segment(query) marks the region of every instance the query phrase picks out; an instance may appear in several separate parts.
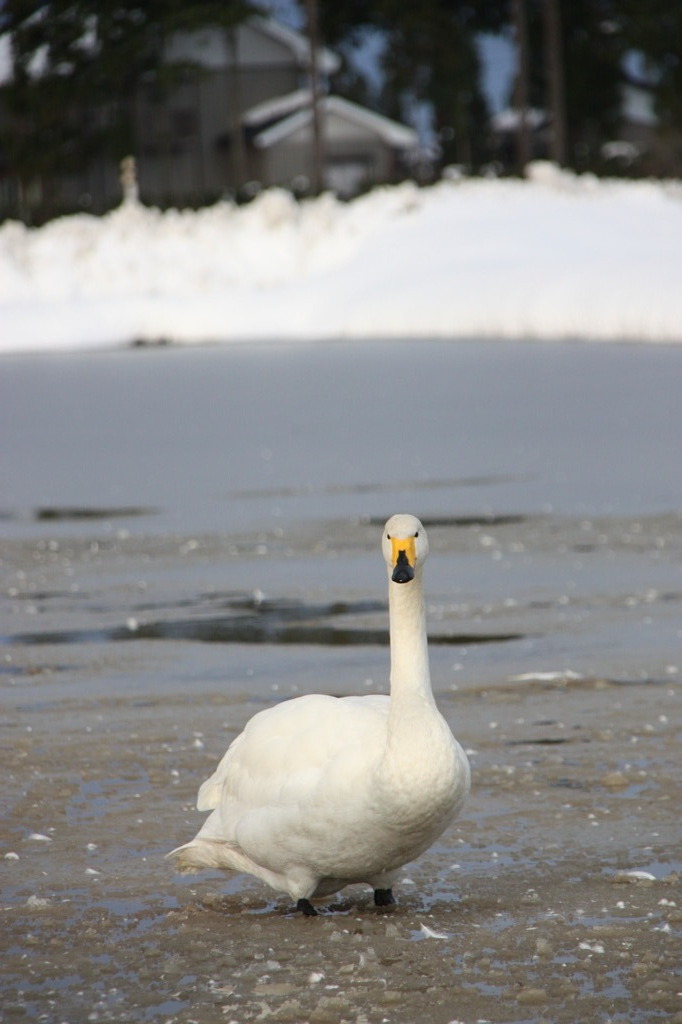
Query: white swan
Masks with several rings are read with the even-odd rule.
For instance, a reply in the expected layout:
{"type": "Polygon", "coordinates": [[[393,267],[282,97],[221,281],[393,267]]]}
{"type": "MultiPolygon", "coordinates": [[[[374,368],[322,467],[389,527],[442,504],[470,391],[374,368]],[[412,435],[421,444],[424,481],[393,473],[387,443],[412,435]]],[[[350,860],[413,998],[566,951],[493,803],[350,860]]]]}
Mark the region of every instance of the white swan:
{"type": "Polygon", "coordinates": [[[436,707],[430,683],[422,576],[428,545],[425,529],[413,515],[395,515],[386,523],[381,544],[388,571],[391,672],[390,695],[345,696],[309,695],[290,700],[257,713],[228,749],[213,775],[200,786],[197,807],[211,812],[195,839],[168,854],[181,872],[215,867],[249,873],[292,897],[305,915],[317,914],[310,901],[358,882],[371,884],[377,906],[394,902],[391,888],[402,866],[424,852],[457,816],[470,790],[470,772],[467,757],[436,707]]]}

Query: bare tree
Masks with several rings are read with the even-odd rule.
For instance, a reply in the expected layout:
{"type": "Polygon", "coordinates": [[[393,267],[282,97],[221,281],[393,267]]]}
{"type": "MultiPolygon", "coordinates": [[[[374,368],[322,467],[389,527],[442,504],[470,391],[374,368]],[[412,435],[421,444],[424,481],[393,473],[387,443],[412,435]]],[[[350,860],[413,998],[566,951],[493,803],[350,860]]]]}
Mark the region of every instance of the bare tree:
{"type": "Polygon", "coordinates": [[[517,164],[522,174],[531,157],[529,111],[529,53],[526,0],[513,0],[513,9],[514,27],[517,46],[517,71],[515,93],[515,106],[518,114],[517,133],[517,164]]]}
{"type": "Polygon", "coordinates": [[[310,71],[312,122],[312,178],[311,185],[313,194],[317,195],[324,189],[324,128],[321,107],[321,90],[319,60],[319,28],[317,0],[306,0],[307,27],[310,50],[310,71]]]}
{"type": "Polygon", "coordinates": [[[548,95],[551,120],[550,153],[552,160],[562,166],[566,160],[566,122],[564,92],[564,71],[563,62],[560,0],[544,0],[543,8],[544,26],[545,58],[548,80],[548,95]]]}

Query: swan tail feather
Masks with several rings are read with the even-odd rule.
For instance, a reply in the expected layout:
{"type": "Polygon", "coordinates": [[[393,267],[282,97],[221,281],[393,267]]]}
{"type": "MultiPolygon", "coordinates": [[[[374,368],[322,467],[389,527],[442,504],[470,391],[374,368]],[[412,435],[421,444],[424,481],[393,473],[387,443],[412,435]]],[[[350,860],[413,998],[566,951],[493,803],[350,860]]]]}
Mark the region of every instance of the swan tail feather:
{"type": "Polygon", "coordinates": [[[251,860],[247,857],[233,844],[217,841],[197,838],[188,843],[176,848],[166,855],[166,859],[172,860],[177,871],[181,873],[192,873],[206,869],[212,869],[229,870],[252,873],[255,866],[251,860]]]}
{"type": "MultiPolygon", "coordinates": [[[[277,891],[286,892],[296,896],[300,895],[297,887],[294,892],[284,876],[268,869],[256,863],[234,844],[197,837],[190,842],[171,851],[165,856],[172,861],[177,871],[184,874],[189,874],[208,869],[230,870],[235,872],[250,874],[260,879],[277,891]]],[[[314,884],[307,884],[308,879],[301,890],[311,893],[315,888],[314,884]]]]}

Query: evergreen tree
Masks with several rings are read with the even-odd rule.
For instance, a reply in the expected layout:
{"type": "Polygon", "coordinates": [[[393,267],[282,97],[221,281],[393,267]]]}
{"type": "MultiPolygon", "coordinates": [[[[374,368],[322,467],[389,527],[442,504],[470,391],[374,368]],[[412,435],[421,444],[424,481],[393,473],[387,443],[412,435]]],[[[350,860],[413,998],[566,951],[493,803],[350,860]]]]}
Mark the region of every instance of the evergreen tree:
{"type": "MultiPolygon", "coordinates": [[[[385,87],[374,100],[387,114],[405,117],[405,105],[411,100],[423,100],[432,106],[435,127],[443,142],[443,158],[476,165],[485,154],[486,112],[479,81],[480,71],[475,41],[477,31],[503,32],[513,39],[512,0],[491,0],[482,5],[447,0],[320,0],[320,14],[326,41],[349,57],[368,28],[382,35],[384,48],[380,63],[385,87]]],[[[682,5],[665,0],[562,0],[558,6],[561,24],[560,53],[567,164],[581,170],[602,168],[602,144],[618,136],[622,113],[622,85],[632,81],[651,92],[663,136],[682,138],[682,5]],[[645,73],[634,77],[625,58],[632,52],[639,53],[645,60],[645,73]]],[[[548,110],[549,72],[546,41],[546,0],[524,0],[529,30],[530,54],[530,105],[548,110]]],[[[351,77],[357,96],[362,93],[356,70],[351,77]]]]}
{"type": "Polygon", "coordinates": [[[666,0],[620,0],[619,7],[620,23],[625,41],[632,50],[642,55],[645,62],[645,73],[639,77],[630,76],[635,83],[651,91],[655,98],[654,106],[664,132],[671,131],[682,133],[682,5],[666,0]]]}
{"type": "MultiPolygon", "coordinates": [[[[411,106],[422,103],[431,108],[433,128],[441,146],[441,158],[444,163],[454,161],[475,168],[487,157],[486,142],[488,113],[481,86],[481,69],[476,40],[478,31],[501,29],[508,14],[508,4],[502,0],[479,5],[451,0],[375,0],[366,4],[353,0],[320,3],[320,15],[325,41],[349,58],[364,32],[371,30],[379,34],[383,43],[379,59],[383,88],[371,98],[384,114],[402,119],[409,118],[411,106]]],[[[353,71],[352,80],[356,95],[360,93],[357,71],[353,71]]]]}
{"type": "Polygon", "coordinates": [[[241,0],[42,0],[6,0],[0,16],[0,30],[10,35],[13,76],[1,91],[0,100],[4,112],[0,142],[7,169],[26,186],[33,180],[50,180],[50,175],[79,170],[95,155],[109,155],[117,161],[134,150],[132,106],[139,84],[163,86],[177,71],[161,64],[160,55],[164,40],[172,31],[212,24],[232,26],[257,11],[256,5],[241,0]]]}
{"type": "MultiPolygon", "coordinates": [[[[579,170],[598,169],[602,161],[601,148],[604,142],[617,136],[621,112],[622,65],[625,42],[618,27],[617,12],[618,0],[565,0],[560,6],[566,125],[566,163],[579,170]]],[[[531,59],[531,106],[548,110],[549,70],[546,58],[544,0],[527,0],[528,6],[531,59]]]]}

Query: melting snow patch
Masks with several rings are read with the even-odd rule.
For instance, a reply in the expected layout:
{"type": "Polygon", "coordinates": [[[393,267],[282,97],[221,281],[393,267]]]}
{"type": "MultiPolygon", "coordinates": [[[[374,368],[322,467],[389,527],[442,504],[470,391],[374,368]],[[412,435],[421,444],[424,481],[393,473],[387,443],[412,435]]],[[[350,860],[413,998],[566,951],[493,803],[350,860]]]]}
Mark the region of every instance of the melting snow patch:
{"type": "Polygon", "coordinates": [[[649,881],[656,881],[656,876],[646,870],[630,870],[620,871],[614,876],[616,881],[626,882],[649,881]]]}
{"type": "Polygon", "coordinates": [[[581,942],[579,945],[579,949],[586,950],[594,953],[603,954],[605,951],[603,944],[597,942],[593,943],[585,942],[581,942]]]}
{"type": "Polygon", "coordinates": [[[420,926],[420,931],[425,938],[442,939],[446,939],[450,936],[446,933],[437,931],[422,923],[420,926]]]}
{"type": "Polygon", "coordinates": [[[560,680],[565,681],[575,681],[584,678],[581,674],[571,670],[564,670],[562,671],[540,671],[524,673],[509,677],[511,681],[537,681],[539,682],[560,680]]]}
{"type": "Polygon", "coordinates": [[[36,895],[31,895],[26,902],[26,906],[33,909],[44,909],[50,906],[50,900],[36,895]]]}

